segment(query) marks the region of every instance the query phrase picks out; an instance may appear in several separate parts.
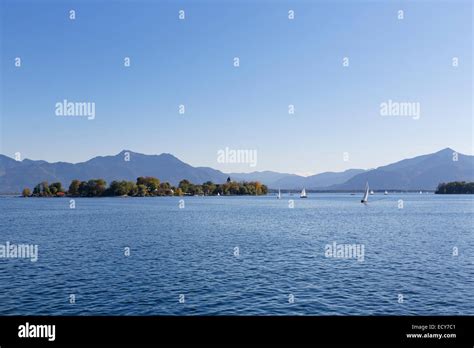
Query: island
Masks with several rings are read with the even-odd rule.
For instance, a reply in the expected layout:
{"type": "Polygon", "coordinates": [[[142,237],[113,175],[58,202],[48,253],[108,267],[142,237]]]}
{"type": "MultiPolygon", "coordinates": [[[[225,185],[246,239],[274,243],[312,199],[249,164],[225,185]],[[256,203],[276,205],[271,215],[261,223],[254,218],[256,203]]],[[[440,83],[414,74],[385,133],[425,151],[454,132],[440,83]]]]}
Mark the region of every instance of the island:
{"type": "Polygon", "coordinates": [[[437,188],[437,189],[434,194],[474,194],[474,182],[464,182],[466,181],[459,182],[455,181],[457,182],[440,183],[437,188]]]}
{"type": "Polygon", "coordinates": [[[229,176],[224,184],[218,184],[208,181],[200,185],[194,184],[189,181],[184,179],[180,181],[178,186],[176,187],[167,182],[162,182],[157,178],[148,176],[146,177],[137,177],[136,182],[123,180],[121,181],[112,181],[108,187],[105,179],[91,179],[87,181],[72,180],[67,190],[63,187],[61,182],[57,182],[50,184],[45,181],[40,183],[35,186],[32,192],[29,188],[24,188],[22,192],[22,197],[108,197],[119,196],[142,197],[171,196],[195,196],[264,195],[268,194],[268,187],[258,181],[246,182],[240,182],[232,181],[229,176]]]}

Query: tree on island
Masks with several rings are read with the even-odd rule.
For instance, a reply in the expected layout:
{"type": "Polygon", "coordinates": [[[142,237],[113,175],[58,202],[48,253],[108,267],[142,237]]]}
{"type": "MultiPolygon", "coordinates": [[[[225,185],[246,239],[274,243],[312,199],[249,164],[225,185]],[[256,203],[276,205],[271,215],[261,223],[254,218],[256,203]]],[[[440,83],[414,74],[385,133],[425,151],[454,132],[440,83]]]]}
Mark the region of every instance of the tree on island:
{"type": "Polygon", "coordinates": [[[214,193],[216,189],[217,186],[213,183],[210,181],[208,181],[202,184],[202,190],[204,195],[208,195],[217,194],[217,193],[218,192],[214,193]]]}
{"type": "Polygon", "coordinates": [[[138,193],[138,189],[135,183],[134,183],[130,181],[112,181],[109,188],[106,193],[106,195],[111,196],[123,196],[130,195],[134,192],[138,193]]]}
{"type": "Polygon", "coordinates": [[[45,197],[58,196],[62,196],[65,194],[65,190],[63,188],[61,183],[57,182],[53,183],[50,185],[45,181],[41,183],[36,185],[33,190],[33,193],[30,192],[29,188],[25,188],[22,193],[23,196],[45,197]]]}
{"type": "Polygon", "coordinates": [[[160,186],[160,180],[156,178],[152,177],[138,177],[136,183],[137,187],[141,185],[145,186],[147,195],[153,194],[155,192],[159,190],[160,186]]]}
{"type": "Polygon", "coordinates": [[[461,181],[463,182],[458,182],[440,183],[437,188],[437,189],[434,194],[474,194],[474,182],[467,182],[461,181]]]}
{"type": "Polygon", "coordinates": [[[33,196],[40,196],[41,194],[41,186],[42,185],[38,184],[34,187],[33,192],[33,196]]]}
{"type": "Polygon", "coordinates": [[[120,181],[112,181],[108,188],[105,179],[91,179],[87,181],[82,181],[75,179],[71,181],[68,191],[65,192],[60,182],[56,182],[50,185],[46,181],[35,186],[32,194],[26,189],[21,193],[25,196],[46,197],[62,196],[67,195],[73,197],[91,197],[114,196],[135,196],[139,197],[156,196],[161,196],[204,195],[208,196],[220,194],[227,195],[262,195],[267,194],[268,190],[266,186],[257,181],[255,182],[243,182],[227,181],[223,184],[215,184],[209,180],[201,185],[196,185],[185,179],[180,181],[178,187],[173,186],[167,182],[160,182],[159,178],[149,177],[138,177],[136,182],[128,181],[124,180],[120,181]]]}
{"type": "Polygon", "coordinates": [[[79,196],[79,189],[81,182],[78,180],[72,180],[72,181],[69,187],[68,194],[71,196],[79,196]]]}
{"type": "Polygon", "coordinates": [[[51,193],[52,195],[56,195],[57,193],[64,192],[63,187],[62,189],[62,184],[60,182],[56,182],[49,185],[50,194],[51,193]]]}
{"type": "Polygon", "coordinates": [[[190,188],[191,184],[188,180],[184,179],[180,181],[178,186],[182,191],[183,192],[188,192],[190,188]]]}
{"type": "Polygon", "coordinates": [[[87,182],[87,192],[89,196],[93,196],[94,197],[103,195],[107,188],[106,181],[102,179],[92,179],[87,182]]]}
{"type": "Polygon", "coordinates": [[[51,196],[51,191],[50,191],[48,183],[45,181],[40,184],[41,190],[41,195],[46,197],[51,196]]]}

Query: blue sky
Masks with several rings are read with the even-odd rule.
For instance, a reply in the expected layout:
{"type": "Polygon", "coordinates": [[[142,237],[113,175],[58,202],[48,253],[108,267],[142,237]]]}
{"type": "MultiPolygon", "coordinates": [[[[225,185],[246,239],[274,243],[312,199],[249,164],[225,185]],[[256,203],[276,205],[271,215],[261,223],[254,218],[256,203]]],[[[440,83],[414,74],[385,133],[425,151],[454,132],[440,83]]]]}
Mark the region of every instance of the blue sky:
{"type": "Polygon", "coordinates": [[[472,24],[472,1],[165,1],[23,1],[1,0],[1,153],[12,157],[16,151],[26,158],[56,161],[80,162],[98,155],[116,154],[124,149],[150,154],[167,152],[194,166],[208,166],[225,171],[271,170],[303,174],[358,168],[370,168],[448,147],[473,155],[472,24]],[[63,99],[96,103],[96,119],[55,116],[55,104],[63,99]],[[379,104],[390,99],[396,101],[420,102],[420,120],[404,117],[381,117],[379,104]],[[257,166],[217,163],[217,151],[225,148],[258,150],[257,166]],[[123,67],[123,57],[131,57],[131,67],[123,67]],[[186,11],[185,21],[177,19],[180,8],[186,11]],[[295,115],[288,115],[288,104],[295,104],[295,115]],[[240,68],[233,67],[233,57],[240,57],[240,68]],[[349,57],[349,67],[342,67],[342,57],[349,57]],[[452,67],[452,57],[459,57],[459,67],[452,67]],[[288,20],[289,9],[295,10],[295,20],[288,20]],[[185,115],[178,114],[179,104],[185,104],[185,115]],[[71,8],[77,12],[73,22],[68,16],[71,8]],[[15,67],[15,57],[22,58],[22,67],[15,67]],[[404,20],[398,20],[397,12],[404,10],[404,20]],[[349,161],[343,161],[343,152],[349,152],[349,161]]]}

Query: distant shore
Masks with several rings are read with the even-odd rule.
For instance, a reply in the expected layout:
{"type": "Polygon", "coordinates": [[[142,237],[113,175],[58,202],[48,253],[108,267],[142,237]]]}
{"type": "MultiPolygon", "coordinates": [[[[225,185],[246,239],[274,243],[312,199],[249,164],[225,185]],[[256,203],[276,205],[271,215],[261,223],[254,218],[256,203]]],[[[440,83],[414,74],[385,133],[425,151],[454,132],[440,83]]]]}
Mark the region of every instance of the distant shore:
{"type": "MultiPolygon", "coordinates": [[[[300,195],[301,189],[271,189],[259,182],[241,182],[231,181],[230,176],[224,184],[215,184],[209,181],[197,186],[187,180],[181,180],[178,186],[173,186],[166,182],[161,183],[159,179],[152,177],[139,177],[136,182],[126,181],[114,181],[107,187],[104,179],[93,179],[86,181],[73,180],[66,191],[58,181],[49,185],[46,181],[36,185],[31,193],[30,188],[25,188],[22,193],[16,192],[0,193],[0,196],[8,197],[12,196],[29,197],[89,197],[93,198],[102,197],[147,197],[170,196],[257,196],[270,194],[274,195],[279,193],[283,194],[300,195]]],[[[409,193],[432,194],[474,194],[474,182],[449,182],[439,184],[436,190],[427,190],[419,189],[413,190],[391,189],[373,189],[374,194],[404,194],[409,193]]],[[[306,189],[306,193],[317,194],[331,193],[338,194],[359,194],[365,190],[340,190],[306,189]]]]}
{"type": "MultiPolygon", "coordinates": [[[[150,196],[130,196],[126,195],[120,196],[108,196],[104,195],[100,196],[73,196],[66,194],[63,196],[50,196],[46,197],[40,196],[35,196],[31,195],[26,198],[125,198],[148,197],[176,197],[179,195],[150,196]]],[[[256,195],[242,195],[238,194],[216,195],[195,195],[183,194],[178,197],[217,197],[221,196],[224,197],[247,196],[272,196],[278,194],[278,190],[271,189],[270,188],[266,194],[256,195]]],[[[340,194],[355,195],[362,194],[364,190],[342,191],[328,191],[310,190],[306,190],[307,193],[315,195],[320,194],[340,194]]],[[[421,195],[418,190],[408,190],[404,191],[400,190],[395,190],[391,191],[388,191],[388,195],[407,194],[414,194],[421,195]]],[[[290,195],[296,197],[300,195],[300,190],[285,190],[281,189],[281,194],[284,198],[290,195]]],[[[12,197],[25,198],[24,196],[20,193],[0,193],[0,197],[12,197]]],[[[422,195],[428,194],[432,195],[436,194],[434,190],[422,190],[422,195]]],[[[384,195],[384,190],[374,191],[374,195],[384,195]]],[[[449,195],[464,195],[464,193],[452,193],[449,195]]]]}
{"type": "Polygon", "coordinates": [[[474,194],[474,182],[467,182],[461,181],[463,182],[456,182],[442,183],[440,184],[435,192],[437,194],[474,194]]]}
{"type": "MultiPolygon", "coordinates": [[[[396,190],[373,190],[375,194],[384,194],[385,191],[389,194],[419,194],[420,191],[424,194],[435,194],[436,190],[401,190],[396,190]]],[[[306,193],[319,194],[360,194],[364,192],[364,190],[316,190],[306,189],[306,193]]],[[[302,190],[294,189],[289,190],[287,189],[281,189],[280,191],[282,195],[286,195],[290,193],[293,195],[299,195],[302,190]]],[[[3,197],[10,196],[23,197],[21,192],[6,192],[4,193],[0,193],[0,197],[5,196],[3,197]]],[[[271,195],[278,194],[278,189],[268,189],[267,193],[262,195],[271,195]]],[[[135,196],[103,196],[93,197],[91,198],[110,197],[137,197],[135,196]]],[[[219,196],[243,196],[238,194],[232,194],[222,195],[219,196]]],[[[180,196],[204,196],[200,195],[183,194],[180,196]]],[[[71,196],[65,193],[64,197],[82,197],[80,196],[71,196]]],[[[211,195],[203,195],[206,196],[218,196],[216,193],[211,195]]],[[[464,194],[462,193],[451,193],[454,194],[464,194]]],[[[38,197],[32,195],[28,197],[38,197]]],[[[177,196],[175,195],[167,195],[170,196],[177,196]]]]}

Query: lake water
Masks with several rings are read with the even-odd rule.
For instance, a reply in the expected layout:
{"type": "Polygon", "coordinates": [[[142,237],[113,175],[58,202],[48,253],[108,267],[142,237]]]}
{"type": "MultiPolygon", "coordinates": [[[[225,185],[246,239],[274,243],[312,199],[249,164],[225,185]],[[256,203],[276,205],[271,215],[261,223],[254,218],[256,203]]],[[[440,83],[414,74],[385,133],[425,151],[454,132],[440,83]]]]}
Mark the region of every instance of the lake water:
{"type": "Polygon", "coordinates": [[[69,198],[48,199],[0,197],[0,244],[38,244],[38,262],[27,259],[0,258],[0,315],[305,315],[369,315],[373,314],[404,315],[474,315],[474,214],[473,195],[400,194],[371,196],[368,206],[359,203],[360,194],[311,194],[309,199],[285,196],[280,201],[273,197],[184,197],[185,208],[179,209],[179,197],[155,198],[77,198],[75,209],[70,209],[69,198]],[[333,243],[363,245],[364,259],[326,257],[325,248],[333,243]],[[289,198],[294,200],[295,208],[289,208],[289,198]],[[70,294],[75,294],[75,304],[70,303],[70,294]],[[126,247],[130,248],[130,256],[123,255],[126,247]],[[398,199],[403,199],[403,208],[399,209],[398,199]],[[180,295],[184,295],[184,303],[180,303],[180,295]]]}

